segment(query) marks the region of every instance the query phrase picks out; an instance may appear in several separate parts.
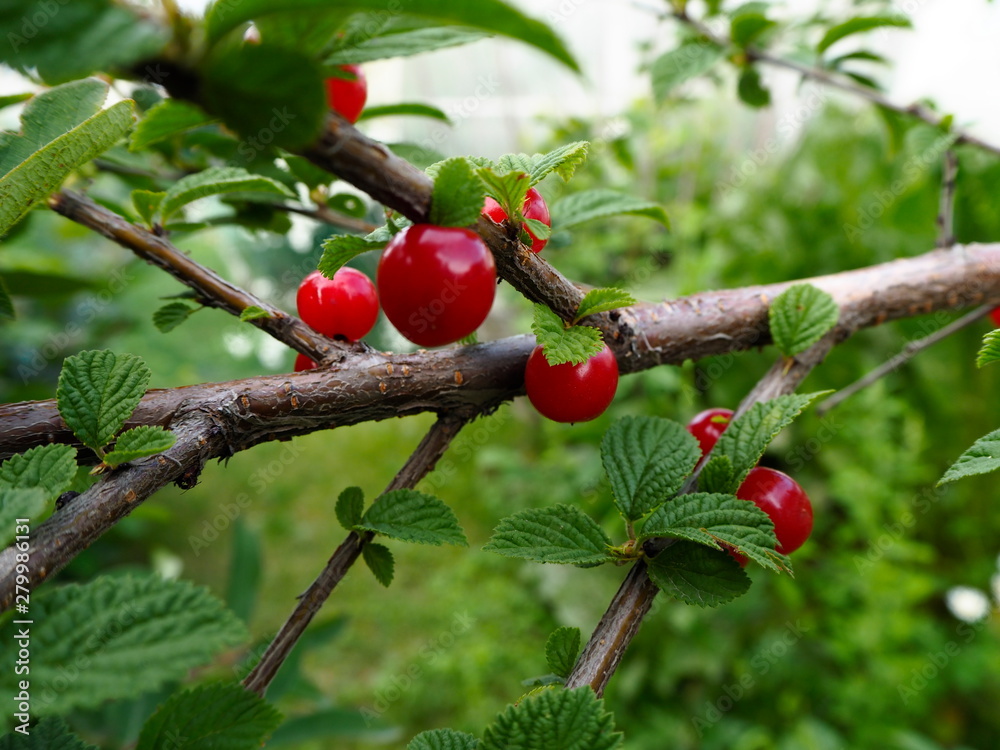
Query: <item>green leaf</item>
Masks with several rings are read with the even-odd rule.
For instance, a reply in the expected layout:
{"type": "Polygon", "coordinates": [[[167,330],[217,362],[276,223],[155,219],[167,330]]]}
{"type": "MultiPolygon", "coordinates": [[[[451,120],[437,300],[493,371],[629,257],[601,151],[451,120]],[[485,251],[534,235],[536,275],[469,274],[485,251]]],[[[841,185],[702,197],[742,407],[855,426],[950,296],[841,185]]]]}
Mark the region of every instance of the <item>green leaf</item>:
{"type": "Polygon", "coordinates": [[[348,531],[353,531],[359,526],[364,516],[364,494],[360,487],[352,486],[344,489],[338,497],[335,507],[335,514],[341,526],[348,531]]]}
{"type": "MultiPolygon", "coordinates": [[[[242,622],[205,588],[151,574],[143,576],[104,576],[83,585],[75,584],[47,588],[32,597],[32,650],[31,679],[34,695],[51,697],[50,701],[32,703],[33,710],[38,716],[62,714],[78,709],[94,708],[111,699],[129,698],[188,677],[189,671],[206,663],[224,648],[242,643],[248,634],[242,622]]],[[[9,706],[17,689],[14,672],[15,649],[0,649],[0,698],[9,706]]]]}
{"type": "Polygon", "coordinates": [[[635,521],[666,501],[678,491],[701,457],[699,443],[682,424],[663,418],[641,416],[620,418],[606,431],[601,444],[602,463],[611,483],[616,505],[627,522],[635,521]]]}
{"type": "Polygon", "coordinates": [[[160,208],[162,218],[164,222],[185,205],[194,201],[208,196],[234,192],[256,192],[287,197],[296,197],[287,187],[271,178],[249,172],[239,167],[211,167],[201,172],[183,178],[172,185],[163,198],[160,208]]]}
{"type": "MultiPolygon", "coordinates": [[[[35,117],[51,108],[46,107],[26,109],[22,117],[23,136],[0,135],[0,191],[0,237],[4,234],[37,202],[56,190],[69,174],[114,145],[127,131],[134,119],[132,100],[125,100],[95,114],[59,136],[49,140],[48,136],[52,133],[52,125],[41,126],[29,134],[28,129],[33,127],[35,117]],[[45,143],[22,161],[17,162],[25,148],[39,145],[40,140],[45,143]]],[[[58,121],[65,122],[69,115],[61,110],[62,117],[58,121]]]]}
{"type": "Polygon", "coordinates": [[[1000,360],[1000,329],[995,329],[987,333],[983,338],[983,343],[978,353],[976,363],[979,368],[1000,360]]]}
{"type": "Polygon", "coordinates": [[[130,429],[118,436],[113,450],[105,455],[104,463],[113,468],[125,463],[144,457],[151,456],[164,452],[174,445],[177,437],[172,433],[159,426],[150,426],[146,425],[130,429]]]}
{"type": "Polygon", "coordinates": [[[802,352],[817,342],[836,325],[839,317],[839,308],[830,294],[810,284],[795,284],[777,296],[769,307],[769,324],[772,337],[776,345],[783,354],[790,357],[802,352]]]}
{"type": "Polygon", "coordinates": [[[732,466],[732,484],[727,487],[714,487],[715,491],[734,494],[745,477],[756,464],[773,438],[796,418],[806,406],[823,393],[817,392],[810,394],[786,394],[771,400],[756,403],[742,416],[732,422],[721,435],[711,455],[728,457],[732,466]]]}
{"type": "Polygon", "coordinates": [[[505,709],[485,731],[480,750],[614,750],[622,746],[623,737],[615,728],[613,715],[605,709],[603,699],[598,699],[589,685],[572,690],[550,689],[534,694],[505,709]]]}
{"type": "Polygon", "coordinates": [[[25,93],[0,96],[0,109],[2,109],[26,101],[34,96],[34,94],[30,92],[25,93]]]}
{"type": "Polygon", "coordinates": [[[737,91],[740,100],[751,107],[758,108],[769,106],[771,102],[770,91],[763,84],[759,71],[756,67],[750,66],[743,69],[738,80],[737,91]]]}
{"type": "Polygon", "coordinates": [[[776,541],[773,523],[768,515],[752,502],[724,494],[694,493],[680,496],[654,510],[643,526],[639,541],[654,537],[667,537],[686,540],[718,549],[724,549],[720,543],[725,543],[746,555],[761,565],[774,571],[791,570],[788,558],[775,551],[776,541]]]}
{"type": "Polygon", "coordinates": [[[817,52],[821,54],[838,41],[851,35],[868,31],[876,28],[889,27],[910,28],[912,25],[909,19],[904,16],[885,16],[855,17],[843,23],[828,29],[817,46],[817,52]]]}
{"type": "Polygon", "coordinates": [[[554,631],[547,640],[545,650],[547,666],[553,674],[566,679],[572,671],[580,654],[581,644],[581,632],[579,628],[573,627],[560,627],[554,631]]]}
{"type": "Polygon", "coordinates": [[[728,494],[734,486],[739,487],[735,481],[735,476],[733,464],[730,458],[724,455],[717,455],[713,454],[710,459],[702,469],[698,479],[699,490],[706,492],[728,494]]]}
{"type": "Polygon", "coordinates": [[[486,194],[494,198],[504,210],[508,216],[520,216],[527,192],[531,186],[529,175],[524,171],[513,171],[505,172],[491,166],[481,166],[475,171],[486,187],[486,194]]]}
{"type": "Polygon", "coordinates": [[[394,559],[390,550],[383,545],[369,542],[362,549],[362,558],[379,583],[385,587],[390,585],[394,576],[394,559]]]}
{"type": "Polygon", "coordinates": [[[367,120],[389,116],[414,116],[428,118],[450,123],[451,121],[447,114],[437,107],[419,103],[398,103],[400,104],[366,107],[359,116],[359,121],[367,120]]]}
{"type": "Polygon", "coordinates": [[[183,302],[177,302],[172,302],[162,306],[153,313],[152,320],[157,329],[162,333],[166,333],[172,330],[182,323],[199,308],[194,308],[183,302]]]}
{"type": "Polygon", "coordinates": [[[536,337],[538,345],[542,346],[546,361],[552,366],[569,362],[575,364],[581,363],[600,352],[604,346],[601,333],[598,329],[588,326],[572,326],[567,328],[564,322],[544,304],[535,304],[532,330],[536,337]]]}
{"type": "Polygon", "coordinates": [[[760,37],[763,33],[777,24],[766,17],[767,3],[752,2],[742,5],[731,14],[730,28],[730,37],[733,43],[741,47],[746,47],[760,37]]]}
{"type": "Polygon", "coordinates": [[[140,151],[151,145],[198,127],[212,123],[214,119],[198,107],[189,103],[172,99],[164,99],[148,110],[135,128],[130,139],[129,150],[133,152],[140,151]]]}
{"type": "Polygon", "coordinates": [[[239,318],[241,322],[247,322],[271,317],[271,313],[257,306],[251,305],[241,311],[239,318]]]}
{"type": "Polygon", "coordinates": [[[587,292],[576,313],[576,321],[581,320],[589,316],[636,304],[636,300],[626,291],[616,288],[597,288],[587,292]]]}
{"type": "Polygon", "coordinates": [[[12,320],[16,319],[16,315],[12,300],[2,277],[0,277],[0,320],[5,319],[12,320]]]}
{"type": "MultiPolygon", "coordinates": [[[[516,39],[533,46],[554,57],[576,72],[580,68],[563,43],[547,25],[526,16],[500,0],[478,0],[474,3],[456,3],[451,0],[409,0],[405,8],[409,14],[437,22],[441,25],[463,26],[516,39]]],[[[242,0],[236,5],[226,0],[220,0],[211,5],[206,14],[206,27],[210,44],[218,41],[224,34],[246,22],[268,14],[279,13],[290,14],[327,7],[330,0],[242,0]]],[[[385,12],[385,0],[338,0],[337,7],[344,10],[385,12]]]]}
{"type": "Polygon", "coordinates": [[[977,440],[972,446],[963,453],[938,482],[938,486],[963,478],[992,472],[1000,468],[1000,428],[977,440]]]}
{"type": "Polygon", "coordinates": [[[385,493],[367,511],[357,528],[370,531],[403,541],[435,545],[448,544],[467,546],[467,541],[452,510],[438,498],[409,489],[400,489],[385,493]]]}
{"type": "MultiPolygon", "coordinates": [[[[336,40],[336,45],[325,61],[328,65],[359,63],[382,59],[409,56],[443,48],[467,44],[492,35],[485,31],[476,29],[430,25],[426,21],[403,15],[390,18],[376,34],[347,34],[341,39],[336,40]]],[[[363,14],[357,17],[364,22],[370,23],[375,14],[363,14]]]]}
{"type": "Polygon", "coordinates": [[[435,178],[430,210],[430,223],[440,226],[463,227],[475,223],[482,211],[485,199],[485,190],[482,180],[477,176],[470,163],[464,157],[455,157],[440,164],[435,178]]]}
{"type": "MultiPolygon", "coordinates": [[[[156,56],[169,38],[167,27],[153,20],[151,16],[127,5],[109,0],[48,0],[5,0],[0,9],[0,60],[24,72],[37,69],[38,75],[48,84],[60,83],[117,67],[127,67],[133,63],[156,56]]],[[[150,65],[141,73],[156,82],[168,73],[150,65]]]]}
{"type": "Polygon", "coordinates": [[[253,616],[261,580],[262,556],[261,535],[245,522],[245,517],[237,517],[233,524],[225,598],[226,606],[245,623],[249,624],[253,616]]]}
{"type": "Polygon", "coordinates": [[[564,181],[570,180],[578,166],[582,165],[588,155],[590,144],[586,141],[577,141],[565,145],[545,154],[535,154],[532,158],[531,166],[526,170],[529,174],[531,187],[536,185],[552,172],[556,172],[564,181]]]}
{"type": "Polygon", "coordinates": [[[72,733],[62,718],[44,718],[30,729],[28,733],[11,732],[0,738],[0,750],[100,750],[97,746],[84,743],[72,733]]]}
{"type": "Polygon", "coordinates": [[[280,712],[259,695],[248,691],[238,683],[214,683],[174,693],[143,726],[135,750],[241,750],[260,747],[283,720],[280,712]]]}
{"type": "Polygon", "coordinates": [[[608,551],[612,541],[595,521],[574,506],[561,504],[546,508],[529,509],[501,520],[490,539],[483,549],[505,556],[546,563],[593,565],[613,560],[608,551]]]}
{"type": "Polygon", "coordinates": [[[282,157],[297,180],[305,184],[310,190],[319,186],[329,185],[335,179],[333,175],[314,165],[303,157],[287,153],[283,153],[282,157]]]}
{"type": "Polygon", "coordinates": [[[630,215],[646,217],[667,226],[669,222],[664,209],[658,204],[606,189],[595,189],[571,194],[561,200],[552,207],[553,226],[559,230],[566,229],[592,220],[619,215],[630,215]]]}
{"type": "Polygon", "coordinates": [[[16,520],[21,519],[36,520],[46,513],[50,506],[51,502],[47,497],[44,489],[38,487],[30,488],[10,488],[6,486],[0,486],[0,545],[5,547],[16,537],[16,520]]]}
{"type": "Polygon", "coordinates": [[[366,252],[383,248],[388,240],[373,240],[368,237],[364,238],[351,235],[335,235],[323,242],[323,254],[317,267],[323,275],[332,279],[336,272],[350,260],[366,252]]]}
{"type": "Polygon", "coordinates": [[[132,201],[133,207],[148,227],[152,227],[154,223],[154,217],[167,192],[157,192],[141,190],[133,190],[130,196],[132,201]]]}
{"type": "Polygon", "coordinates": [[[697,41],[685,44],[660,56],[653,62],[651,71],[653,93],[657,102],[662,103],[676,87],[688,80],[704,74],[724,57],[724,49],[706,41],[697,41]]]}
{"type": "Polygon", "coordinates": [[[839,56],[828,61],[827,65],[832,69],[840,69],[842,63],[853,60],[858,60],[876,63],[888,66],[889,62],[885,57],[866,50],[859,50],[839,56]]]}
{"type": "MultiPolygon", "coordinates": [[[[549,225],[539,220],[525,218],[524,223],[528,231],[535,237],[541,240],[548,240],[551,234],[551,229],[549,225]]],[[[525,244],[530,244],[530,237],[529,242],[525,244]]]]}
{"type": "Polygon", "coordinates": [[[145,392],[150,378],[150,371],[141,358],[130,354],[116,355],[108,350],[90,350],[65,359],[59,378],[57,389],[57,401],[60,414],[67,425],[84,445],[96,451],[102,449],[118,432],[135,409],[145,392]]]}
{"type": "Polygon", "coordinates": [[[477,750],[479,743],[478,739],[473,735],[449,729],[437,729],[420,733],[409,742],[405,750],[477,750]]]}
{"type": "Polygon", "coordinates": [[[681,541],[671,546],[649,561],[648,574],[653,583],[665,593],[689,604],[714,607],[737,598],[749,589],[750,579],[735,560],[726,552],[710,549],[702,545],[681,541]]]}
{"type": "Polygon", "coordinates": [[[77,472],[76,450],[69,445],[51,444],[35,447],[21,454],[14,455],[0,465],[0,488],[19,489],[42,488],[47,499],[53,500],[68,489],[77,472]]]}

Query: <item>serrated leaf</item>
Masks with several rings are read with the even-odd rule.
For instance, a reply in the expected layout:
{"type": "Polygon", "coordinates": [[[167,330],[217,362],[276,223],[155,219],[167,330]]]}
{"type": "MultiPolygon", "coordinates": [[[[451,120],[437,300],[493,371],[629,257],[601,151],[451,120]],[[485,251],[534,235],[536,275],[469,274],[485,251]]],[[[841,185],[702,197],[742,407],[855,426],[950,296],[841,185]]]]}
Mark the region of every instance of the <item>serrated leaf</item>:
{"type": "Polygon", "coordinates": [[[732,600],[743,594],[749,589],[750,579],[736,561],[727,553],[686,541],[681,541],[671,546],[649,561],[648,574],[653,583],[665,593],[689,604],[714,607],[732,600]]]}
{"type": "Polygon", "coordinates": [[[16,523],[17,519],[37,520],[49,509],[51,500],[47,498],[45,490],[39,487],[29,488],[12,488],[5,486],[0,486],[0,546],[5,547],[16,537],[16,523]]]}
{"type": "Polygon", "coordinates": [[[149,109],[135,127],[130,139],[129,150],[133,152],[143,150],[151,145],[192,129],[215,122],[213,118],[198,107],[190,103],[172,99],[164,99],[149,109]]]}
{"type": "Polygon", "coordinates": [[[771,101],[770,91],[763,84],[759,70],[755,67],[751,66],[743,69],[738,80],[737,91],[740,100],[749,106],[756,108],[761,108],[770,105],[771,101]]]}
{"type": "Polygon", "coordinates": [[[565,181],[570,180],[578,167],[585,162],[589,152],[590,144],[586,141],[578,141],[567,144],[542,155],[536,154],[531,167],[529,171],[531,186],[536,185],[550,173],[555,172],[565,181]]]}
{"type": "Polygon", "coordinates": [[[366,512],[358,528],[380,534],[403,541],[435,545],[448,544],[467,546],[468,543],[453,511],[438,498],[410,489],[400,489],[385,493],[366,512]]]}
{"type": "Polygon", "coordinates": [[[543,304],[535,304],[532,330],[536,337],[537,344],[542,346],[546,360],[550,366],[566,363],[579,364],[600,352],[604,346],[601,333],[598,329],[588,326],[572,326],[568,328],[558,316],[543,304]]]}
{"type": "Polygon", "coordinates": [[[348,531],[354,531],[362,521],[364,514],[364,493],[360,487],[352,486],[344,489],[338,497],[335,507],[335,514],[341,526],[348,531]]]}
{"type": "Polygon", "coordinates": [[[31,728],[29,732],[23,733],[13,731],[0,738],[0,750],[100,750],[97,746],[85,743],[72,733],[62,718],[51,717],[43,719],[31,728]]]}
{"type": "Polygon", "coordinates": [[[520,214],[528,191],[531,186],[529,175],[523,171],[504,172],[489,166],[482,166],[477,169],[476,173],[486,187],[486,193],[497,201],[508,216],[516,216],[520,214]]]}
{"type": "Polygon", "coordinates": [[[567,229],[592,220],[621,215],[631,215],[649,218],[667,226],[669,222],[664,209],[658,204],[640,199],[611,190],[603,189],[595,189],[571,194],[561,200],[552,207],[552,226],[560,230],[567,229]]]}
{"type": "Polygon", "coordinates": [[[666,537],[690,541],[723,550],[721,542],[735,548],[761,565],[774,571],[791,570],[788,558],[775,551],[776,541],[773,523],[768,515],[752,502],[725,494],[693,493],[680,496],[653,511],[643,525],[638,541],[654,537],[666,537]]]}
{"type": "MultiPolygon", "coordinates": [[[[409,56],[443,48],[467,44],[492,35],[485,31],[467,28],[435,26],[406,15],[390,18],[376,34],[356,34],[353,39],[349,33],[343,39],[339,39],[325,61],[328,65],[353,64],[382,59],[409,56]]],[[[370,22],[374,14],[364,14],[360,17],[370,22]]]]}
{"type": "Polygon", "coordinates": [[[159,426],[150,426],[146,425],[133,428],[121,433],[116,440],[114,449],[105,455],[104,463],[113,468],[136,459],[161,453],[167,450],[175,444],[176,436],[172,433],[159,426]]]}
{"type": "Polygon", "coordinates": [[[211,167],[203,171],[183,178],[172,185],[162,200],[160,207],[163,222],[187,204],[204,197],[233,192],[257,192],[285,197],[296,197],[287,187],[273,179],[249,172],[239,167],[211,167]]]}
{"type": "MultiPolygon", "coordinates": [[[[479,0],[475,3],[456,3],[451,0],[410,0],[405,7],[408,14],[438,22],[438,26],[462,26],[516,39],[537,48],[562,62],[577,73],[579,67],[563,43],[547,25],[526,16],[500,0],[479,0]]],[[[329,7],[329,0],[243,0],[235,5],[225,0],[220,0],[211,5],[206,13],[205,21],[209,42],[214,44],[226,33],[247,21],[273,13],[295,13],[329,7]]],[[[385,12],[385,0],[338,0],[337,8],[345,10],[385,12]]]]}
{"type": "Polygon", "coordinates": [[[35,447],[23,453],[12,456],[0,465],[0,488],[17,489],[42,488],[47,499],[53,500],[68,489],[76,474],[77,468],[75,449],[68,445],[51,444],[35,447]]]}
{"type": "Polygon", "coordinates": [[[581,630],[576,627],[559,627],[548,638],[545,646],[546,662],[552,673],[565,679],[572,671],[580,654],[581,642],[581,630]]]}
{"type": "Polygon", "coordinates": [[[938,486],[958,480],[966,477],[990,473],[1000,468],[1000,429],[989,433],[976,441],[972,446],[963,453],[938,482],[938,486]]]}
{"type": "MultiPolygon", "coordinates": [[[[537,219],[524,218],[524,223],[528,231],[536,238],[542,240],[548,240],[551,234],[551,229],[549,225],[537,219]]],[[[530,245],[530,237],[528,243],[525,243],[530,245]]]]}
{"type": "Polygon", "coordinates": [[[501,520],[490,539],[483,549],[505,556],[546,563],[595,565],[613,560],[608,551],[612,541],[595,521],[574,506],[561,504],[546,508],[529,509],[501,520]]]}
{"type": "Polygon", "coordinates": [[[363,238],[370,243],[379,243],[379,247],[383,246],[387,243],[397,234],[405,228],[412,225],[412,222],[404,217],[394,215],[387,220],[387,224],[380,227],[370,233],[363,238]]]}
{"type": "Polygon", "coordinates": [[[603,699],[599,699],[588,685],[573,690],[551,689],[531,695],[501,712],[485,731],[480,750],[513,750],[517,748],[527,750],[614,750],[622,746],[623,740],[621,733],[615,732],[614,716],[605,709],[603,699]]]}
{"type": "Polygon", "coordinates": [[[56,138],[0,177],[0,236],[4,235],[34,204],[56,190],[69,174],[113,146],[128,130],[134,118],[132,100],[125,100],[97,113],[72,129],[56,138]]]}
{"type": "Polygon", "coordinates": [[[788,288],[774,299],[769,308],[769,324],[772,337],[776,345],[783,354],[790,357],[802,352],[817,342],[836,325],[839,317],[839,308],[830,294],[810,284],[796,284],[788,288]]]}
{"type": "Polygon", "coordinates": [[[485,197],[485,189],[482,181],[477,175],[470,163],[463,156],[447,160],[439,166],[435,179],[430,209],[430,223],[440,226],[459,227],[467,226],[476,222],[483,208],[485,197]]]}
{"type": "Polygon", "coordinates": [[[976,365],[980,368],[1000,360],[1000,329],[995,329],[987,333],[983,338],[983,343],[977,355],[976,365]]]}
{"type": "Polygon", "coordinates": [[[150,378],[150,371],[141,358],[130,354],[116,355],[108,350],[89,350],[65,359],[59,378],[57,389],[57,401],[60,414],[67,425],[84,445],[94,450],[102,449],[118,432],[135,409],[145,392],[150,378]]]}
{"type": "Polygon", "coordinates": [[[172,302],[162,306],[153,313],[152,320],[157,329],[162,333],[166,333],[172,330],[182,323],[192,314],[198,309],[191,306],[183,302],[172,302]]]}
{"type": "Polygon", "coordinates": [[[721,435],[712,452],[712,456],[727,456],[731,462],[733,470],[731,486],[725,487],[714,487],[716,491],[733,494],[763,454],[767,446],[779,432],[792,422],[808,404],[820,396],[821,392],[809,394],[787,394],[768,401],[757,402],[742,416],[732,422],[721,435]]]}
{"type": "Polygon", "coordinates": [[[260,319],[268,318],[272,315],[266,310],[254,305],[250,305],[242,310],[238,319],[242,322],[247,322],[260,319]]]}
{"type": "Polygon", "coordinates": [[[130,196],[134,208],[146,225],[152,227],[154,223],[153,219],[166,193],[165,191],[156,192],[147,190],[133,190],[130,196]]]}
{"type": "Polygon", "coordinates": [[[15,319],[16,315],[12,300],[2,277],[0,277],[0,320],[4,319],[11,320],[15,319]]]}
{"type": "Polygon", "coordinates": [[[636,304],[636,300],[627,292],[621,289],[608,287],[593,289],[587,292],[576,313],[576,320],[578,321],[589,316],[636,304]]]}
{"type": "Polygon", "coordinates": [[[734,469],[731,459],[724,455],[717,455],[713,454],[710,459],[702,469],[698,478],[699,489],[704,492],[728,494],[732,487],[736,486],[734,469]]]}
{"type": "Polygon", "coordinates": [[[390,550],[383,545],[371,542],[367,542],[362,549],[362,558],[379,583],[385,587],[390,585],[394,576],[394,559],[390,550]]]}
{"type": "Polygon", "coordinates": [[[704,74],[724,57],[724,50],[716,45],[702,41],[698,41],[685,44],[660,56],[653,62],[651,70],[653,94],[657,102],[662,103],[676,87],[688,80],[704,74]]]}
{"type": "Polygon", "coordinates": [[[602,462],[611,484],[616,505],[627,522],[638,520],[658,505],[665,502],[679,490],[685,479],[693,470],[701,456],[699,443],[682,424],[658,417],[624,417],[612,424],[603,437],[601,445],[602,462]]]}
{"type": "Polygon", "coordinates": [[[817,46],[817,52],[821,54],[838,41],[848,36],[869,31],[876,28],[887,27],[910,28],[912,25],[909,19],[904,16],[882,16],[856,17],[828,29],[817,46]]]}
{"type": "Polygon", "coordinates": [[[317,267],[323,275],[332,279],[335,273],[349,261],[358,256],[368,251],[382,249],[389,239],[383,241],[370,239],[371,235],[365,238],[351,235],[335,235],[326,240],[323,244],[323,254],[317,267]]]}
{"type": "MultiPolygon", "coordinates": [[[[143,576],[106,576],[82,585],[76,584],[46,588],[32,598],[32,647],[31,680],[35,695],[52,697],[50,701],[32,703],[33,713],[43,716],[96,707],[106,700],[131,697],[187,677],[191,669],[203,665],[223,648],[235,646],[248,637],[244,624],[205,588],[151,574],[143,576]]],[[[14,669],[15,649],[0,649],[0,698],[9,706],[16,691],[14,669]]]]}
{"type": "Polygon", "coordinates": [[[473,735],[449,729],[437,729],[420,733],[409,742],[405,750],[477,750],[479,743],[478,739],[473,735]]]}
{"type": "Polygon", "coordinates": [[[280,712],[259,695],[248,691],[238,683],[218,683],[200,686],[173,694],[143,726],[135,750],[203,750],[210,747],[214,750],[241,750],[259,747],[281,723],[282,719],[280,712]]]}
{"type": "Polygon", "coordinates": [[[422,117],[450,123],[451,121],[447,114],[437,107],[420,103],[400,103],[398,104],[366,107],[359,116],[359,121],[391,116],[411,116],[422,117]]]}

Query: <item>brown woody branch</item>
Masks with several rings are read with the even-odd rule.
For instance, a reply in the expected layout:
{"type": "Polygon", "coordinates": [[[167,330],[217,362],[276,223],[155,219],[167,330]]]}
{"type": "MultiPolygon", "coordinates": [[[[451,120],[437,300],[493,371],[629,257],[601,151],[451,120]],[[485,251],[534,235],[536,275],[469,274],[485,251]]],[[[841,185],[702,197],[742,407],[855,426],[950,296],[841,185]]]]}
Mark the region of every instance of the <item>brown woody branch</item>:
{"type": "Polygon", "coordinates": [[[365,220],[336,211],[323,204],[318,204],[312,207],[304,207],[291,204],[271,204],[275,209],[308,217],[327,224],[353,232],[368,234],[379,227],[365,220]]]}

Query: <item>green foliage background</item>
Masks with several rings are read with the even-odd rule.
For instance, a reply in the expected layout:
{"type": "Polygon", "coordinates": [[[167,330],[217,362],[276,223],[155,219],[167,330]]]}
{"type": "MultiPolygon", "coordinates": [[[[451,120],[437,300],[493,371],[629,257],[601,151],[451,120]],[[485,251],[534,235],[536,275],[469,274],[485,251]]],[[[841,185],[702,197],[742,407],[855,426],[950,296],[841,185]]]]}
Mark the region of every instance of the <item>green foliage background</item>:
{"type": "MultiPolygon", "coordinates": [[[[991,748],[1000,734],[1000,630],[995,616],[972,626],[955,619],[943,604],[948,588],[962,584],[989,591],[996,578],[1000,513],[991,476],[933,490],[933,484],[962,450],[997,425],[999,369],[973,366],[984,323],[945,341],[823,418],[808,413],[773,444],[764,462],[792,474],[809,492],[817,512],[814,536],[795,556],[796,579],[754,571],[751,593],[717,610],[699,610],[660,598],[606,694],[630,748],[892,748],[991,748]]],[[[616,416],[647,413],[685,421],[705,406],[734,406],[776,355],[768,348],[623,378],[614,406],[598,421],[571,427],[548,423],[520,401],[467,428],[423,487],[454,507],[470,539],[470,550],[391,543],[397,578],[386,591],[360,566],[350,574],[320,617],[327,624],[301,650],[301,677],[277,682],[269,695],[288,716],[324,710],[341,748],[400,747],[418,731],[440,725],[475,732],[524,691],[519,681],[545,672],[544,639],[558,625],[580,626],[587,637],[625,572],[530,565],[478,551],[500,518],[522,509],[564,502],[577,504],[622,537],[599,461],[599,437],[616,416]]],[[[748,138],[755,116],[722,96],[704,102],[637,103],[610,139],[606,123],[552,120],[549,142],[523,144],[531,152],[579,139],[596,141],[595,151],[572,188],[616,187],[666,205],[673,232],[641,219],[616,219],[553,235],[545,255],[569,277],[601,286],[619,283],[641,300],[830,273],[926,252],[934,243],[940,171],[934,132],[924,126],[886,125],[870,109],[841,109],[835,98],[810,118],[803,134],[779,134],[773,154],[748,138]]],[[[208,584],[248,616],[255,638],[271,635],[342,537],[332,509],[342,488],[359,484],[370,498],[383,488],[430,423],[430,416],[343,429],[258,448],[206,469],[197,488],[161,492],[71,565],[64,578],[85,580],[99,572],[149,566],[208,584]],[[259,587],[251,552],[260,543],[259,587]],[[244,556],[230,569],[235,538],[244,556]]],[[[63,356],[97,346],[144,356],[157,388],[291,370],[293,353],[276,353],[258,330],[208,309],[165,336],[152,326],[150,299],[179,292],[181,286],[108,242],[47,212],[36,212],[3,244],[0,269],[12,290],[38,292],[0,339],[0,396],[5,401],[50,397],[63,356]]],[[[211,230],[179,241],[195,258],[291,310],[296,285],[319,257],[320,229],[310,252],[300,254],[276,234],[211,230]]],[[[863,332],[833,353],[804,386],[811,391],[844,386],[953,316],[942,313],[863,332]]],[[[1000,223],[993,198],[1000,183],[1000,163],[962,147],[956,225],[960,242],[997,241],[1000,223]]],[[[72,718],[112,748],[164,697],[156,694],[72,718]]],[[[483,338],[527,331],[531,307],[504,288],[483,338]]],[[[114,204],[127,198],[114,181],[95,173],[90,193],[114,204]]],[[[214,676],[240,676],[242,653],[233,653],[211,670],[214,676]]],[[[381,321],[371,343],[391,349],[400,345],[381,321]]],[[[267,747],[327,748],[278,734],[267,747]]],[[[551,180],[542,187],[553,204],[561,187],[551,180]]],[[[356,265],[371,272],[375,259],[364,255],[356,265]]]]}

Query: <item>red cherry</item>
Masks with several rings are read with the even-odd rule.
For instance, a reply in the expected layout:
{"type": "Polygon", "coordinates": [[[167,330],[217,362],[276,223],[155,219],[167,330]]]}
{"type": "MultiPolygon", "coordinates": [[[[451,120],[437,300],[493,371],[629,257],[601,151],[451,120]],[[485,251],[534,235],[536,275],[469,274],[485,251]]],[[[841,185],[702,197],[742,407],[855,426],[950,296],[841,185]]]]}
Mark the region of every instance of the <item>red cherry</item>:
{"type": "MultiPolygon", "coordinates": [[[[524,218],[538,220],[551,227],[550,213],[544,200],[539,192],[534,188],[529,188],[522,207],[524,218]]],[[[500,223],[508,219],[508,215],[496,200],[487,195],[483,212],[495,222],[500,223]]],[[[530,250],[535,253],[539,253],[547,243],[547,239],[538,239],[530,229],[524,227],[532,239],[530,250]]]]}
{"type": "Polygon", "coordinates": [[[319,365],[314,360],[299,352],[295,360],[294,369],[295,372],[301,372],[316,369],[319,365]]]}
{"type": "Polygon", "coordinates": [[[366,275],[352,268],[342,267],[335,274],[333,279],[328,279],[318,271],[311,272],[300,284],[297,295],[297,305],[300,317],[316,331],[330,337],[341,337],[355,342],[368,333],[375,324],[378,314],[378,299],[374,284],[366,275]]]}
{"type": "Polygon", "coordinates": [[[352,77],[331,77],[326,79],[327,100],[329,108],[339,113],[352,124],[357,122],[364,107],[367,97],[367,84],[365,75],[358,65],[342,65],[338,68],[352,77]]]}
{"type": "Polygon", "coordinates": [[[702,455],[707,455],[712,449],[722,433],[731,422],[734,411],[723,408],[712,408],[699,413],[688,423],[687,430],[698,440],[701,447],[702,455]]]}
{"type": "Polygon", "coordinates": [[[584,422],[597,418],[606,410],[615,396],[619,374],[618,365],[614,355],[605,343],[600,352],[580,364],[565,363],[552,366],[548,363],[541,346],[537,346],[529,357],[525,371],[525,386],[529,400],[539,413],[554,421],[568,423],[584,422]]]}
{"type": "Polygon", "coordinates": [[[452,343],[474,332],[485,320],[492,306],[496,287],[496,269],[492,254],[480,237],[469,229],[418,224],[406,228],[393,237],[384,250],[377,269],[377,282],[386,316],[403,336],[420,346],[431,347],[452,343]]]}
{"type": "Polygon", "coordinates": [[[755,467],[749,473],[737,491],[736,496],[742,499],[752,501],[768,515],[774,524],[778,544],[776,549],[779,553],[788,554],[798,549],[809,538],[813,525],[813,510],[809,499],[802,487],[787,475],[779,471],[764,467],[755,467]]]}
{"type": "Polygon", "coordinates": [[[1000,306],[991,310],[990,317],[993,322],[995,326],[1000,327],[1000,306]]]}

